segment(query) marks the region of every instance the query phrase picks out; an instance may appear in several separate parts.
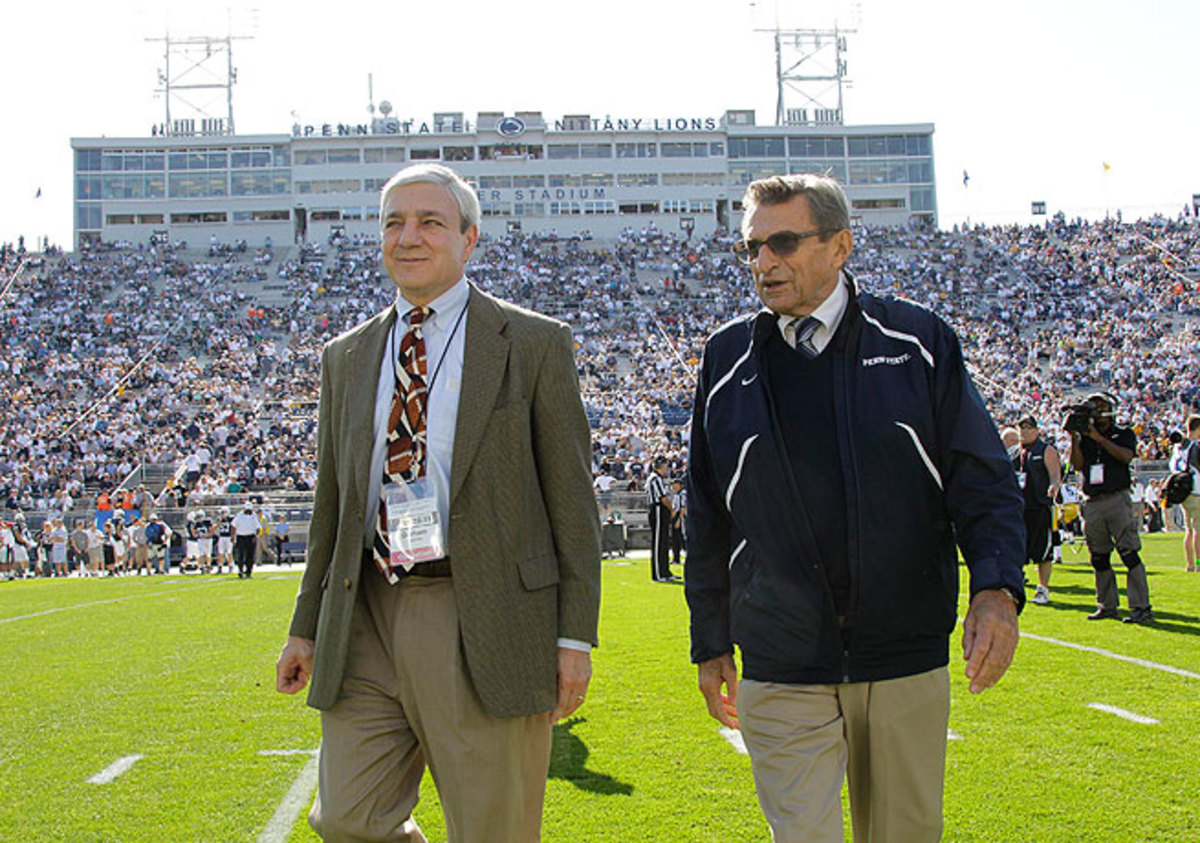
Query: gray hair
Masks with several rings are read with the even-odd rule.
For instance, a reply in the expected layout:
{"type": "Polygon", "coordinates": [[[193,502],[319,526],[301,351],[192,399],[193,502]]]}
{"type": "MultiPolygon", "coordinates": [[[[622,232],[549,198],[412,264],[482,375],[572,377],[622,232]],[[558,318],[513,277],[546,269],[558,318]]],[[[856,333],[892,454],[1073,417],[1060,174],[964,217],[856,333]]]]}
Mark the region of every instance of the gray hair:
{"type": "Polygon", "coordinates": [[[757,180],[750,183],[742,200],[744,213],[742,220],[743,229],[753,210],[760,205],[768,206],[786,203],[796,196],[807,197],[809,209],[817,228],[827,233],[821,235],[821,241],[827,240],[834,232],[850,228],[849,202],[841,185],[831,176],[811,173],[776,176],[757,180]]]}
{"type": "Polygon", "coordinates": [[[394,189],[405,185],[417,183],[430,183],[446,187],[459,210],[461,231],[465,233],[470,227],[479,225],[481,217],[481,207],[474,189],[457,173],[444,165],[431,163],[409,165],[391,177],[382,189],[380,199],[380,216],[382,225],[385,212],[385,204],[390,193],[394,189]]]}

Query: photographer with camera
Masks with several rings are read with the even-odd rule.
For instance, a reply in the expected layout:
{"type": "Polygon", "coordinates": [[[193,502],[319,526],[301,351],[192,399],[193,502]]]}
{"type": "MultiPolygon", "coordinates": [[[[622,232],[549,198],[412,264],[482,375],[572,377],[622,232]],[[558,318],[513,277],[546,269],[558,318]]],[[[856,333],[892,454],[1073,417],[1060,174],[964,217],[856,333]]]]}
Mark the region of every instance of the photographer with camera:
{"type": "Polygon", "coordinates": [[[1092,393],[1083,404],[1070,406],[1063,426],[1071,435],[1071,463],[1080,469],[1083,482],[1084,501],[1082,505],[1085,538],[1095,573],[1097,610],[1087,616],[1089,620],[1118,619],[1119,597],[1115,574],[1110,561],[1114,546],[1127,569],[1127,599],[1130,611],[1124,622],[1147,625],[1153,623],[1146,572],[1139,554],[1141,543],[1130,495],[1132,480],[1130,465],[1136,454],[1136,437],[1131,429],[1118,426],[1115,421],[1116,398],[1107,393],[1092,393]]]}

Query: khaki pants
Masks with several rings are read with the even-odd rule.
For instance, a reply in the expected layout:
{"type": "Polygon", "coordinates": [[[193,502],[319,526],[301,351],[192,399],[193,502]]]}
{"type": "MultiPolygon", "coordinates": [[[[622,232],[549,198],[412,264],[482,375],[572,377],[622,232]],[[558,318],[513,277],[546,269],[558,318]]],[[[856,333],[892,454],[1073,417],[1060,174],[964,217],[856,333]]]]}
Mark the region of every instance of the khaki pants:
{"type": "Polygon", "coordinates": [[[461,648],[457,609],[451,580],[410,577],[391,587],[374,568],[365,568],[353,622],[346,673],[338,702],[323,714],[318,797],[308,821],[326,841],[426,841],[411,815],[426,762],[430,768],[441,800],[450,843],[531,843],[538,841],[551,741],[549,712],[522,718],[497,718],[485,713],[468,675],[461,648]]]}
{"type": "Polygon", "coordinates": [[[923,674],[886,681],[829,685],[799,685],[743,681],[739,686],[738,705],[741,730],[751,758],[756,790],[776,843],[841,843],[845,839],[840,795],[844,778],[848,779],[854,843],[920,843],[941,840],[942,802],[949,707],[949,671],[944,667],[923,674]]]}

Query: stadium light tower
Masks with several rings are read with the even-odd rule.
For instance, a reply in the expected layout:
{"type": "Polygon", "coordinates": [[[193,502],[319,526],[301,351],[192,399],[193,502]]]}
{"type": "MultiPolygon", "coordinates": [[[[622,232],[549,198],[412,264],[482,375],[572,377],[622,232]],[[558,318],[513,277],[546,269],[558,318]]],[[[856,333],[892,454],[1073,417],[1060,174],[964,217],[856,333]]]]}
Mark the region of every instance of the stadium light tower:
{"type": "Polygon", "coordinates": [[[777,26],[773,29],[755,31],[772,33],[774,37],[777,83],[776,125],[843,125],[843,89],[850,86],[844,54],[846,50],[846,34],[852,34],[857,30],[840,28],[835,24],[834,29],[805,29],[783,30],[777,26]],[[788,93],[794,94],[795,105],[789,105],[788,93]]]}
{"type": "Polygon", "coordinates": [[[233,88],[238,75],[232,60],[232,41],[248,40],[254,37],[228,35],[221,37],[202,36],[173,39],[168,32],[164,38],[148,38],[147,41],[165,43],[164,66],[159,72],[158,79],[160,86],[155,92],[164,94],[166,120],[152,133],[165,136],[234,135],[233,88]],[[220,106],[211,97],[201,103],[193,100],[193,92],[224,91],[225,116],[216,113],[220,106]],[[172,105],[175,100],[190,109],[188,117],[172,116],[172,105]],[[172,71],[173,59],[177,69],[172,71]]]}

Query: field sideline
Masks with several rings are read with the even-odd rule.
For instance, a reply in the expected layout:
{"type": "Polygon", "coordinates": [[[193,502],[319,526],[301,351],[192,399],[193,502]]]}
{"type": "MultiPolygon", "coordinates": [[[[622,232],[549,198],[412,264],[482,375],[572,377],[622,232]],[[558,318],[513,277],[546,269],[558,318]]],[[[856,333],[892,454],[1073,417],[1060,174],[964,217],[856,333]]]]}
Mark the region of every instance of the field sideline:
{"type": "MultiPolygon", "coordinates": [[[[258,572],[252,581],[210,575],[0,583],[0,647],[8,657],[0,694],[7,729],[0,741],[0,841],[316,841],[303,818],[311,801],[318,718],[301,700],[274,693],[273,664],[286,630],[299,572],[258,572]]],[[[999,686],[977,697],[967,693],[956,635],[951,652],[952,699],[946,792],[946,841],[1200,841],[1200,811],[1194,799],[1200,744],[1194,724],[1200,696],[1200,575],[1183,572],[1180,534],[1145,536],[1155,628],[1084,620],[1094,604],[1086,552],[1067,549],[1065,563],[1054,568],[1052,605],[1027,607],[1016,662],[999,686]]],[[[590,698],[577,717],[556,729],[543,836],[548,843],[583,841],[769,841],[755,798],[748,761],[706,715],[687,656],[687,621],[681,586],[651,584],[646,559],[605,560],[601,634],[590,698]]],[[[415,814],[432,842],[445,839],[431,782],[415,814]]]]}

